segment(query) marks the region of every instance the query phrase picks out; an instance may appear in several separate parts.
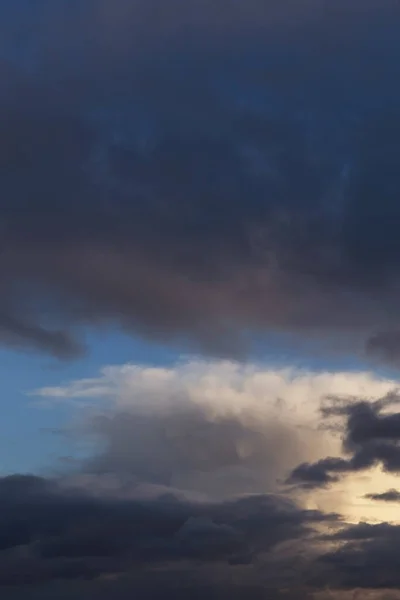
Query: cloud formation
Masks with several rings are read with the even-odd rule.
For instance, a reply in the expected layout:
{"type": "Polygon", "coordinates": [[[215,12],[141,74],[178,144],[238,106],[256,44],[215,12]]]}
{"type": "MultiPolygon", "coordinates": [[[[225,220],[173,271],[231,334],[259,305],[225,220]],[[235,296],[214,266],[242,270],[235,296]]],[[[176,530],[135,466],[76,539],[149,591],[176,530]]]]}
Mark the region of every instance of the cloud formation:
{"type": "Polygon", "coordinates": [[[345,338],[346,347],[357,351],[368,338],[367,351],[379,359],[396,356],[392,331],[398,328],[398,266],[397,205],[400,114],[397,63],[399,7],[394,1],[278,1],[218,2],[141,0],[89,1],[84,3],[4,1],[0,10],[0,66],[3,88],[0,105],[0,210],[2,249],[0,264],[0,329],[4,343],[32,346],[65,357],[81,351],[80,325],[116,325],[134,333],[187,344],[220,354],[241,353],[252,333],[285,331],[345,338]]]}
{"type": "MultiPolygon", "coordinates": [[[[334,514],[316,493],[313,503],[281,482],[302,456],[314,462],[331,446],[340,451],[340,445],[329,429],[320,430],[315,425],[322,400],[328,391],[336,391],[338,399],[323,400],[323,411],[346,424],[355,403],[346,398],[369,389],[371,410],[380,420],[398,403],[392,382],[367,373],[310,373],[293,369],[267,369],[233,362],[182,362],[170,369],[128,365],[105,367],[98,376],[34,392],[48,407],[56,401],[79,407],[78,439],[96,439],[89,454],[50,477],[14,475],[0,479],[0,587],[6,598],[101,598],[108,595],[123,600],[134,594],[144,598],[267,597],[273,600],[353,600],[358,587],[367,599],[382,600],[383,586],[394,593],[397,563],[387,561],[387,579],[383,582],[378,567],[364,576],[350,570],[358,555],[367,563],[375,550],[370,538],[379,539],[387,549],[396,543],[396,525],[349,525],[344,515],[334,514]]],[[[330,492],[335,514],[343,504],[330,492]]],[[[354,424],[348,437],[357,440],[361,434],[354,424]]]]}
{"type": "Polygon", "coordinates": [[[333,404],[324,407],[322,412],[326,416],[346,417],[343,434],[343,450],[346,457],[342,458],[327,457],[314,463],[302,463],[293,470],[287,483],[299,483],[309,488],[315,488],[336,482],[343,474],[362,471],[369,469],[377,464],[381,465],[384,471],[396,474],[400,473],[400,412],[393,412],[399,403],[399,397],[397,393],[391,393],[373,402],[367,400],[331,398],[333,404]],[[384,411],[390,408],[391,412],[384,411]]]}
{"type": "Polygon", "coordinates": [[[339,587],[350,588],[372,588],[381,589],[390,588],[399,589],[399,565],[398,554],[400,529],[398,525],[386,523],[372,524],[360,523],[344,529],[333,536],[333,539],[344,541],[345,543],[322,557],[320,561],[331,569],[330,575],[339,587]]]}
{"type": "Polygon", "coordinates": [[[390,489],[385,492],[381,493],[370,494],[366,495],[366,498],[377,501],[382,502],[400,502],[400,493],[399,491],[394,489],[390,489]]]}
{"type": "Polygon", "coordinates": [[[187,502],[169,494],[155,499],[129,500],[96,497],[81,489],[69,489],[54,482],[31,476],[13,476],[0,479],[1,530],[0,543],[0,585],[42,582],[53,579],[67,579],[96,578],[103,574],[129,571],[144,565],[195,561],[232,563],[232,565],[248,564],[280,543],[306,536],[308,526],[331,518],[314,511],[303,511],[288,501],[275,496],[254,496],[217,504],[187,502]]]}
{"type": "Polygon", "coordinates": [[[249,364],[245,365],[224,361],[183,361],[171,368],[155,368],[130,364],[103,368],[97,377],[69,382],[57,387],[45,387],[32,393],[47,406],[60,402],[85,407],[81,433],[98,443],[95,455],[85,466],[85,471],[92,474],[92,485],[96,482],[96,476],[118,474],[132,483],[134,479],[155,486],[169,486],[202,494],[213,498],[228,497],[232,494],[277,492],[281,482],[300,461],[316,461],[320,456],[341,451],[339,441],[318,428],[320,400],[329,393],[362,395],[368,392],[378,398],[393,389],[394,381],[384,380],[367,373],[316,373],[294,369],[273,369],[249,364]]]}
{"type": "MultiPolygon", "coordinates": [[[[0,14],[0,342],[69,358],[84,351],[83,330],[106,326],[218,355],[241,355],[255,336],[291,333],[397,366],[400,353],[399,290],[400,89],[398,75],[400,7],[394,0],[184,0],[2,0],[0,14]]],[[[0,581],[3,597],[144,598],[226,598],[245,597],[294,600],[394,599],[399,590],[399,525],[395,523],[345,523],[329,513],[320,489],[328,486],[332,504],[342,509],[335,489],[376,467],[396,475],[400,469],[400,421],[393,383],[365,374],[320,374],[205,363],[154,370],[130,365],[105,369],[99,377],[37,392],[42,401],[63,401],[85,406],[77,434],[94,442],[91,455],[55,477],[18,476],[0,479],[0,581]],[[328,393],[339,397],[323,405],[322,429],[315,426],[320,399],[328,393]],[[279,488],[287,476],[291,487],[279,488]]],[[[373,505],[398,498],[396,492],[377,485],[370,494],[366,483],[361,495],[373,505]]]]}

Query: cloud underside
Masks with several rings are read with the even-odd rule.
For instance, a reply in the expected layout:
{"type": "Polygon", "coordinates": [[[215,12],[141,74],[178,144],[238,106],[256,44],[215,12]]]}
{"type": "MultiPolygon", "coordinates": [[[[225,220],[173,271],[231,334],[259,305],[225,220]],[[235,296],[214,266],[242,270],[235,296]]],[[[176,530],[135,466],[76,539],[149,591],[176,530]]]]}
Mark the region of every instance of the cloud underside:
{"type": "Polygon", "coordinates": [[[4,1],[0,10],[0,72],[4,90],[0,102],[0,291],[0,336],[6,344],[34,347],[66,358],[83,351],[79,326],[117,325],[127,331],[159,339],[179,341],[216,354],[240,354],[254,332],[282,331],[345,338],[347,349],[364,349],[375,358],[398,361],[398,218],[400,105],[396,63],[398,7],[392,2],[288,2],[214,3],[168,1],[168,11],[160,0],[86,2],[84,6],[62,1],[29,3],[4,1]]]}
{"type": "Polygon", "coordinates": [[[0,587],[5,598],[32,597],[38,592],[44,598],[61,589],[61,597],[104,597],[114,591],[121,599],[140,592],[143,598],[157,598],[166,593],[173,593],[184,599],[191,592],[197,597],[241,597],[246,591],[257,598],[290,598],[296,600],[331,597],[323,591],[329,588],[338,600],[359,589],[367,598],[394,598],[400,584],[398,550],[400,531],[398,526],[385,523],[374,525],[362,523],[350,526],[340,523],[337,516],[314,510],[305,510],[279,495],[252,495],[220,502],[191,501],[172,493],[146,498],[127,497],[123,486],[108,495],[95,494],[79,484],[72,487],[56,481],[30,476],[12,476],[1,479],[0,587]],[[384,590],[393,591],[393,596],[384,596],[384,590]]]}
{"type": "Polygon", "coordinates": [[[302,511],[289,502],[275,496],[255,496],[218,503],[190,502],[170,494],[153,499],[136,500],[111,497],[103,499],[76,489],[64,489],[51,482],[39,478],[14,476],[1,480],[2,529],[1,542],[1,581],[2,585],[39,582],[44,579],[95,577],[103,574],[133,570],[140,566],[204,561],[218,564],[247,565],[280,543],[306,535],[308,525],[330,519],[315,511],[302,511]]]}

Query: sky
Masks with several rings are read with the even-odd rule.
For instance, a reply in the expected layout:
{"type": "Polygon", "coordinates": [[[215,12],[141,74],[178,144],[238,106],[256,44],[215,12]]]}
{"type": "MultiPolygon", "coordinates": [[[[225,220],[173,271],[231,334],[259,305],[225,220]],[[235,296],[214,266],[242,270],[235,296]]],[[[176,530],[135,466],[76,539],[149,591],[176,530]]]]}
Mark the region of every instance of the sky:
{"type": "Polygon", "coordinates": [[[179,599],[352,600],[400,600],[400,83],[400,4],[394,0],[3,0],[0,4],[0,382],[2,394],[0,429],[0,595],[6,600],[179,599]]]}

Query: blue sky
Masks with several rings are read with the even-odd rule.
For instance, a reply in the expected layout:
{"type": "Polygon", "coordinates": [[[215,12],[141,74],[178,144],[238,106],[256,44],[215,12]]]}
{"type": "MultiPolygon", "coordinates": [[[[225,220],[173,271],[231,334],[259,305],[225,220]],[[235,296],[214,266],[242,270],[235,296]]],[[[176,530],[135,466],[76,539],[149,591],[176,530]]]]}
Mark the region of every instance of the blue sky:
{"type": "Polygon", "coordinates": [[[72,448],[62,436],[50,432],[62,428],[72,419],[73,411],[67,406],[53,406],[47,409],[35,406],[35,398],[27,396],[31,391],[46,386],[58,385],[66,381],[94,376],[102,366],[109,364],[122,364],[129,362],[155,365],[171,365],[180,357],[177,352],[166,347],[118,334],[90,335],[90,351],[84,359],[65,363],[44,356],[2,349],[0,356],[0,372],[3,394],[4,409],[0,425],[0,453],[2,457],[1,472],[5,473],[38,471],[52,467],[55,460],[68,454],[72,448]]]}

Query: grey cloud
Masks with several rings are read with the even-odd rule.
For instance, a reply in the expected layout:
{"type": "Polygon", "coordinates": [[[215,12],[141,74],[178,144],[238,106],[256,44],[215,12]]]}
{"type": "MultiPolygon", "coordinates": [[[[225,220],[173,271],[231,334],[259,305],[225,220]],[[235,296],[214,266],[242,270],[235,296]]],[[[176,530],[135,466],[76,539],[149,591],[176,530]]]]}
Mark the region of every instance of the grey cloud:
{"type": "Polygon", "coordinates": [[[308,435],[308,444],[304,444],[304,433],[293,425],[287,424],[284,417],[272,414],[261,417],[257,412],[245,411],[241,414],[215,414],[205,406],[178,398],[153,409],[150,403],[135,407],[135,402],[124,410],[111,411],[95,415],[84,424],[83,435],[98,440],[99,448],[95,455],[83,465],[84,473],[100,476],[115,474],[128,480],[160,486],[165,486],[200,493],[212,498],[228,497],[233,494],[271,492],[279,490],[278,480],[295,465],[300,456],[307,458],[315,455],[319,440],[308,435]]]}
{"type": "MultiPolygon", "coordinates": [[[[256,600],[265,600],[266,596],[270,600],[310,600],[314,597],[311,592],[303,589],[281,590],[264,585],[263,577],[253,571],[245,570],[232,579],[232,569],[219,566],[216,570],[199,565],[196,569],[173,568],[153,570],[144,570],[138,571],[126,577],[120,577],[113,580],[102,579],[98,581],[84,582],[71,582],[53,583],[36,587],[28,586],[2,588],[7,600],[44,600],[56,597],[65,600],[72,598],[79,600],[104,600],[111,597],[117,600],[127,600],[134,596],[150,600],[160,600],[166,597],[172,597],[182,600],[189,598],[199,600],[204,598],[219,599],[241,599],[245,597],[250,597],[256,600]]],[[[322,600],[326,600],[330,597],[322,597],[322,600]]]]}
{"type": "Polygon", "coordinates": [[[328,457],[329,458],[322,459],[314,463],[302,463],[295,468],[291,473],[286,482],[289,484],[300,484],[307,489],[313,489],[333,483],[337,481],[339,476],[334,473],[342,473],[348,470],[348,461],[340,458],[328,457]]]}
{"type": "Polygon", "coordinates": [[[254,495],[216,503],[187,501],[171,494],[149,499],[96,496],[79,487],[72,488],[64,482],[29,476],[13,476],[0,479],[0,507],[1,521],[0,580],[2,596],[8,599],[57,597],[62,598],[127,598],[137,593],[144,598],[161,598],[168,594],[178,598],[227,597],[239,598],[248,593],[256,598],[302,600],[319,598],[348,598],[340,592],[362,589],[366,597],[377,600],[387,596],[374,595],[373,590],[380,590],[385,594],[398,589],[398,559],[399,527],[384,523],[377,525],[361,524],[341,527],[336,533],[322,535],[324,546],[315,553],[315,544],[321,537],[315,533],[322,525],[338,527],[337,517],[299,508],[292,502],[274,495],[254,495]]]}
{"type": "Polygon", "coordinates": [[[356,450],[351,458],[347,459],[329,457],[313,463],[302,463],[292,471],[286,482],[289,484],[300,484],[302,487],[310,489],[320,487],[324,487],[338,481],[342,475],[368,469],[378,464],[382,465],[384,471],[392,473],[400,473],[400,450],[399,446],[388,443],[369,443],[356,450]]]}
{"type": "Polygon", "coordinates": [[[400,413],[383,414],[374,406],[366,402],[361,402],[349,406],[347,424],[347,430],[345,440],[345,445],[350,449],[363,444],[376,440],[386,440],[395,441],[400,439],[400,413]]]}
{"type": "Polygon", "coordinates": [[[122,486],[111,495],[91,493],[79,484],[73,487],[64,480],[51,480],[33,476],[16,475],[0,479],[0,513],[1,517],[0,582],[3,597],[8,598],[91,598],[112,597],[124,599],[136,593],[145,598],[157,598],[169,594],[175,597],[242,597],[246,592],[257,598],[305,600],[324,597],[324,591],[331,590],[327,597],[342,598],[340,592],[362,589],[374,600],[382,598],[373,594],[373,589],[395,590],[398,586],[398,556],[399,527],[387,524],[342,526],[338,516],[300,508],[290,500],[274,495],[250,495],[219,502],[192,501],[171,493],[150,498],[126,497],[122,486]],[[335,533],[316,533],[333,528],[335,533]],[[321,539],[324,543],[322,549],[317,545],[321,539]]]}
{"type": "Polygon", "coordinates": [[[375,493],[367,494],[365,497],[372,500],[382,502],[400,502],[400,493],[399,491],[394,489],[390,489],[385,492],[381,493],[375,493]]]}
{"type": "Polygon", "coordinates": [[[376,346],[375,334],[396,329],[398,298],[396,284],[400,251],[396,227],[400,115],[398,107],[397,62],[399,7],[393,2],[294,2],[199,2],[124,0],[78,3],[60,0],[32,2],[6,0],[0,8],[0,67],[5,89],[0,102],[0,208],[2,248],[0,259],[0,331],[4,343],[24,344],[67,357],[79,350],[79,325],[116,325],[135,333],[199,346],[206,351],[226,354],[239,353],[252,332],[283,331],[346,335],[346,348],[359,349],[359,339],[370,339],[369,348],[376,346]]]}
{"type": "Polygon", "coordinates": [[[400,333],[397,331],[387,331],[385,332],[380,332],[370,337],[366,347],[368,354],[377,358],[387,363],[390,363],[396,366],[398,363],[400,356],[400,333]]]}
{"type": "Polygon", "coordinates": [[[38,478],[17,475],[0,479],[1,534],[0,539],[0,585],[40,583],[52,579],[90,579],[109,573],[129,572],[140,566],[196,561],[237,565],[243,562],[240,557],[262,555],[283,542],[307,537],[312,531],[313,525],[331,520],[332,516],[315,511],[302,510],[292,503],[277,496],[263,495],[244,497],[218,503],[196,502],[180,499],[172,494],[160,496],[153,499],[124,499],[93,496],[81,488],[71,488],[59,483],[38,478]]]}
{"type": "Polygon", "coordinates": [[[399,555],[400,531],[399,526],[386,523],[371,525],[366,523],[351,526],[332,537],[336,540],[340,540],[344,542],[339,548],[328,553],[321,557],[321,561],[328,569],[329,574],[325,573],[332,581],[336,581],[336,586],[347,588],[358,588],[395,589],[399,587],[399,555]]]}
{"type": "Polygon", "coordinates": [[[392,393],[374,402],[352,399],[340,399],[338,404],[333,398],[333,404],[322,407],[322,413],[325,418],[334,416],[345,418],[345,424],[342,430],[344,458],[337,458],[331,457],[322,459],[314,463],[302,463],[293,470],[287,480],[288,485],[294,483],[306,488],[323,487],[336,482],[343,474],[360,471],[370,468],[380,463],[385,471],[393,473],[400,473],[400,413],[393,412],[393,408],[398,404],[398,393],[392,393]],[[391,406],[392,412],[383,412],[391,406]]]}

